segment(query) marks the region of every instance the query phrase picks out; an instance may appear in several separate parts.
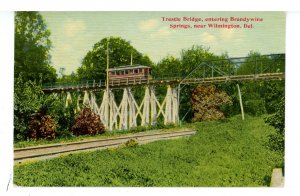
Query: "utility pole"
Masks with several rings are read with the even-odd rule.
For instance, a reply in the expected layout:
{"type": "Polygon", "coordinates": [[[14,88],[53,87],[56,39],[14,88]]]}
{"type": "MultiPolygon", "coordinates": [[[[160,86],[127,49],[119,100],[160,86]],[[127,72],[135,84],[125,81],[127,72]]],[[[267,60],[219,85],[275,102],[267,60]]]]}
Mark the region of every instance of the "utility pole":
{"type": "Polygon", "coordinates": [[[109,86],[109,69],[108,71],[109,67],[109,39],[108,37],[107,46],[107,60],[106,75],[106,88],[108,94],[109,86]]]}
{"type": "Polygon", "coordinates": [[[130,63],[131,67],[133,64],[133,60],[132,51],[131,54],[131,65],[130,63]]]}
{"type": "Polygon", "coordinates": [[[244,112],[242,98],[240,89],[239,84],[237,84],[237,88],[238,92],[240,105],[242,117],[242,120],[244,120],[244,112]]]}
{"type": "Polygon", "coordinates": [[[180,102],[180,83],[178,84],[177,97],[178,101],[177,106],[178,117],[177,122],[179,125],[180,127],[181,125],[180,118],[179,113],[180,115],[180,106],[179,108],[180,102]]]}
{"type": "Polygon", "coordinates": [[[111,115],[110,110],[112,106],[110,101],[109,86],[109,70],[108,72],[109,66],[109,39],[108,37],[107,44],[107,58],[106,75],[106,85],[107,101],[107,107],[106,105],[107,109],[106,114],[105,113],[106,117],[107,129],[110,130],[110,125],[111,121],[110,117],[111,115]]]}

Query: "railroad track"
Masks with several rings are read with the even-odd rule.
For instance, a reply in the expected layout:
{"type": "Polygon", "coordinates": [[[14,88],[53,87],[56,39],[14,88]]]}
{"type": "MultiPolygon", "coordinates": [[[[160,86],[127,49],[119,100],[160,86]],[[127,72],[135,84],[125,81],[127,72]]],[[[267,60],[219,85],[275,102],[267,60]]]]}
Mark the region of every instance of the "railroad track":
{"type": "Polygon", "coordinates": [[[162,132],[140,133],[134,134],[112,138],[91,140],[76,142],[55,144],[40,146],[14,149],[14,161],[16,165],[25,161],[34,160],[43,160],[52,158],[57,157],[63,154],[70,154],[68,153],[87,151],[117,147],[124,144],[130,140],[135,139],[139,144],[143,144],[159,140],[170,139],[188,136],[191,136],[197,132],[194,130],[185,129],[185,130],[174,131],[170,132],[162,132]]]}

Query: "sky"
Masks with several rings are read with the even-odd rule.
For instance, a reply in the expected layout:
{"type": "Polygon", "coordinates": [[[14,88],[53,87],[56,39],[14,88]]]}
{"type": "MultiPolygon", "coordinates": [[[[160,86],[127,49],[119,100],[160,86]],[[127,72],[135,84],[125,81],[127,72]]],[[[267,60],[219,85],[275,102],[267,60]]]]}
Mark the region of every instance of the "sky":
{"type": "Polygon", "coordinates": [[[106,37],[111,36],[121,37],[129,42],[140,52],[149,56],[154,63],[158,62],[163,58],[169,55],[180,57],[181,49],[187,49],[195,45],[201,45],[205,47],[209,47],[210,51],[218,55],[222,54],[226,52],[231,57],[240,57],[247,56],[250,51],[257,51],[262,54],[281,53],[285,52],[285,12],[179,12],[92,12],[88,12],[40,12],[42,15],[51,33],[50,39],[53,45],[51,52],[52,62],[52,66],[58,71],[61,67],[65,67],[65,74],[69,74],[76,70],[81,65],[81,61],[88,51],[92,49],[94,44],[106,37]],[[209,24],[241,25],[241,28],[207,28],[209,24]],[[170,28],[170,25],[198,25],[206,25],[206,28],[170,28]],[[231,17],[242,20],[245,18],[260,18],[263,20],[258,22],[234,21],[230,21],[231,17]],[[203,20],[198,22],[190,21],[183,21],[183,17],[187,18],[192,17],[203,20]],[[245,23],[249,25],[252,24],[252,28],[243,28],[245,23]],[[174,21],[174,18],[180,19],[182,21],[174,21]],[[215,20],[212,22],[205,20],[215,20]],[[228,22],[224,21],[227,17],[228,22]]]}

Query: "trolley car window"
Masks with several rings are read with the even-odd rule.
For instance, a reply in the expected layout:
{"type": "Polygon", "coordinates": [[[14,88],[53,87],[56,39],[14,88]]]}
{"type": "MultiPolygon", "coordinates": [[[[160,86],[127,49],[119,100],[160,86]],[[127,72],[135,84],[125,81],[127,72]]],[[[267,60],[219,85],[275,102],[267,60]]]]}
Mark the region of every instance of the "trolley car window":
{"type": "Polygon", "coordinates": [[[135,69],[134,72],[135,73],[137,74],[138,73],[138,69],[135,69]]]}
{"type": "Polygon", "coordinates": [[[143,69],[141,67],[139,70],[140,73],[143,73],[143,69]]]}
{"type": "Polygon", "coordinates": [[[125,70],[125,73],[128,74],[129,74],[129,70],[125,70]]]}

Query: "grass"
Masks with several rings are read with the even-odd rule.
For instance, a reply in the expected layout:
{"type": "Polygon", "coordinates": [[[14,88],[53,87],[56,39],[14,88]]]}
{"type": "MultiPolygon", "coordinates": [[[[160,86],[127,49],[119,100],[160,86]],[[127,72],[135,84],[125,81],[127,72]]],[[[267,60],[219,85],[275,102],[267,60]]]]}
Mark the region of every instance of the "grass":
{"type": "Polygon", "coordinates": [[[283,162],[283,158],[282,154],[268,150],[265,146],[267,140],[267,136],[275,131],[272,127],[266,125],[261,117],[251,117],[247,116],[245,121],[241,121],[239,116],[222,121],[202,122],[193,124],[198,130],[196,135],[190,137],[171,140],[158,141],[144,145],[73,154],[59,158],[43,161],[18,165],[14,166],[14,184],[21,186],[102,186],[108,187],[113,186],[138,186],[181,187],[215,187],[219,186],[240,187],[247,187],[268,186],[271,178],[272,168],[281,166],[283,162]]]}

